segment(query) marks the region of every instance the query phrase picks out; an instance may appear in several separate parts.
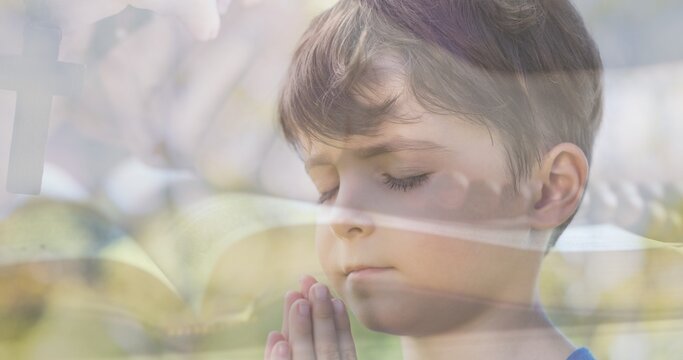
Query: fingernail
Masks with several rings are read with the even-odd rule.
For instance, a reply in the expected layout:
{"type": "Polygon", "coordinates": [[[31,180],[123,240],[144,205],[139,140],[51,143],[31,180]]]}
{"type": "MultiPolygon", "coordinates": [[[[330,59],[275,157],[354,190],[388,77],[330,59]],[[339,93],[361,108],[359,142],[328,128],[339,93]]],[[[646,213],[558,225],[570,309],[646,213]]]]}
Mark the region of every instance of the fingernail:
{"type": "Polygon", "coordinates": [[[328,291],[326,286],[322,285],[318,285],[314,287],[314,290],[316,297],[317,300],[326,300],[328,297],[328,291]]]}
{"type": "Polygon", "coordinates": [[[334,309],[337,314],[343,314],[344,310],[344,306],[343,302],[339,299],[334,299],[332,300],[334,309]]]}
{"type": "Polygon", "coordinates": [[[287,343],[283,341],[280,341],[276,346],[276,351],[279,357],[285,357],[289,355],[289,348],[287,343]]]}
{"type": "Polygon", "coordinates": [[[301,316],[308,316],[310,313],[310,307],[308,303],[306,302],[301,302],[298,307],[298,311],[301,316]]]}

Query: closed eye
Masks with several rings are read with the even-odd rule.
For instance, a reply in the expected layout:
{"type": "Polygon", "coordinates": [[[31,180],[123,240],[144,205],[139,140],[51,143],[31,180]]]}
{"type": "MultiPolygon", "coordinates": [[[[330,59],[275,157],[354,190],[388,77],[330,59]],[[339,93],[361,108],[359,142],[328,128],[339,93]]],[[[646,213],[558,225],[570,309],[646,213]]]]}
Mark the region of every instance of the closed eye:
{"type": "MultiPolygon", "coordinates": [[[[392,190],[398,190],[406,192],[417,187],[422,185],[428,181],[430,177],[431,173],[426,173],[420,175],[402,178],[396,178],[388,174],[383,174],[384,180],[384,184],[392,190]]],[[[333,189],[322,193],[321,194],[318,200],[318,203],[321,204],[333,197],[340,187],[338,186],[333,189]]]]}
{"type": "Polygon", "coordinates": [[[383,175],[385,179],[384,182],[390,189],[394,190],[398,190],[406,192],[423,184],[429,180],[431,173],[426,173],[420,175],[402,178],[395,178],[388,174],[383,175]]]}
{"type": "Polygon", "coordinates": [[[335,195],[339,187],[338,186],[333,189],[322,193],[321,194],[318,200],[318,203],[321,204],[325,202],[335,195]]]}

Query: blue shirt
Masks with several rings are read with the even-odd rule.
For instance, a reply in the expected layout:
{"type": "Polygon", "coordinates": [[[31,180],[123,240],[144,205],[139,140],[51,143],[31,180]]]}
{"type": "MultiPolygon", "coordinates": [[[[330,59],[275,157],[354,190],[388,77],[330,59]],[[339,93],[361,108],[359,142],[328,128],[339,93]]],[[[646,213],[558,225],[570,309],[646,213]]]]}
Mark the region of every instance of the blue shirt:
{"type": "Polygon", "coordinates": [[[571,354],[567,360],[595,360],[595,359],[591,353],[587,348],[579,348],[571,354]]]}

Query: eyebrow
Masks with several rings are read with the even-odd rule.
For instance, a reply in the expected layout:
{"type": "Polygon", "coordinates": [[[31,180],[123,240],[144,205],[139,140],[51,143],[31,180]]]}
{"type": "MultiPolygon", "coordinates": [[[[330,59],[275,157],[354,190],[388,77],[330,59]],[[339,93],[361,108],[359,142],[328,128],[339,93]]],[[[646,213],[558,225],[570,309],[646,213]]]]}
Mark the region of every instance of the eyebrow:
{"type": "MultiPolygon", "coordinates": [[[[409,150],[418,151],[449,151],[445,146],[426,140],[409,139],[401,136],[398,136],[386,142],[353,150],[359,158],[366,159],[385,154],[409,150]]],[[[325,155],[314,155],[304,162],[306,170],[316,166],[330,164],[331,162],[325,155]]]]}

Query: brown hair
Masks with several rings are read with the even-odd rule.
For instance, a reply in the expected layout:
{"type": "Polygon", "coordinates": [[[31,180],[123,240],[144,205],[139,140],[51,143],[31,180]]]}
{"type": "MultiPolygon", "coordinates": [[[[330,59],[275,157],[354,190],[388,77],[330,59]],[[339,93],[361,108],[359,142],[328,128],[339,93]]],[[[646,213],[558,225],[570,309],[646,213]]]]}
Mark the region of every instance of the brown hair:
{"type": "MultiPolygon", "coordinates": [[[[602,116],[602,65],[599,53],[580,16],[568,0],[342,0],[314,19],[296,50],[280,99],[279,121],[287,140],[298,148],[303,138],[325,141],[329,139],[345,140],[354,135],[376,135],[383,121],[409,122],[414,119],[400,115],[396,105],[402,96],[411,96],[428,111],[455,115],[485,126],[499,134],[507,151],[508,169],[516,184],[529,175],[534,163],[539,161],[545,151],[562,142],[574,143],[582,149],[590,162],[593,143],[602,116]],[[400,91],[387,91],[385,84],[392,79],[401,79],[404,85],[400,91]],[[388,58],[395,66],[383,73],[381,68],[388,58]]],[[[571,219],[556,229],[553,244],[571,219]]]]}

